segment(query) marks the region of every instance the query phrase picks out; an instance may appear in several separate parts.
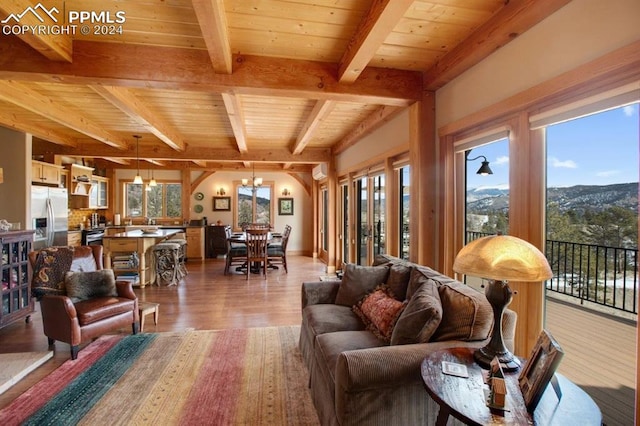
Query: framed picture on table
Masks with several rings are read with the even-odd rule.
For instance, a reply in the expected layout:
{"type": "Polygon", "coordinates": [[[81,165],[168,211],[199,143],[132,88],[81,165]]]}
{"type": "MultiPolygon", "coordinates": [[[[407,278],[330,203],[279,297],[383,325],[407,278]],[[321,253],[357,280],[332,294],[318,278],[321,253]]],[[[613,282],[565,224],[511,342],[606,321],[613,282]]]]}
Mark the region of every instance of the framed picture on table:
{"type": "Polygon", "coordinates": [[[559,345],[547,330],[543,330],[540,335],[533,349],[530,357],[522,369],[518,379],[526,407],[529,412],[533,412],[554,375],[564,353],[559,345]]]}
{"type": "Polygon", "coordinates": [[[292,198],[279,198],[278,201],[278,214],[281,215],[293,215],[294,213],[294,199],[292,198]]]}
{"type": "Polygon", "coordinates": [[[230,198],[232,197],[226,196],[214,196],[213,199],[213,211],[230,211],[231,209],[231,205],[230,198]]]}

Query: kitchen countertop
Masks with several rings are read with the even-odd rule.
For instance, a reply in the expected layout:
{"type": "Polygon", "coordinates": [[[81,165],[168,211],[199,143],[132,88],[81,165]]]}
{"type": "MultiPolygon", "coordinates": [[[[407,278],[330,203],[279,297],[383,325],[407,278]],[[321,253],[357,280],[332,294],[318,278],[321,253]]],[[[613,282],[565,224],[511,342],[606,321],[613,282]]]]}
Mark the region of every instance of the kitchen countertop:
{"type": "Polygon", "coordinates": [[[152,233],[145,233],[140,229],[131,230],[114,234],[109,236],[106,235],[102,238],[106,239],[113,238],[166,238],[171,236],[179,232],[176,228],[171,229],[158,229],[152,233]]]}

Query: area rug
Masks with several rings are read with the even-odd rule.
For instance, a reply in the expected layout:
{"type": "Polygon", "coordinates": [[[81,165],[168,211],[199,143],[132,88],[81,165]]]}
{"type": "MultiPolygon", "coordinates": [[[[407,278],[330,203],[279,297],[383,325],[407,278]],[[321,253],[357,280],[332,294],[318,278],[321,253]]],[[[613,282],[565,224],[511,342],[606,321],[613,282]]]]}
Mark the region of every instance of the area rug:
{"type": "Polygon", "coordinates": [[[0,412],[0,425],[33,424],[71,425],[80,424],[224,425],[317,425],[318,421],[307,387],[307,375],[297,345],[300,330],[299,326],[208,331],[203,330],[102,337],[81,350],[76,361],[67,361],[0,412]]]}
{"type": "Polygon", "coordinates": [[[54,356],[52,351],[34,352],[10,353],[0,354],[0,395],[8,389],[23,378],[32,371],[54,356]]]}

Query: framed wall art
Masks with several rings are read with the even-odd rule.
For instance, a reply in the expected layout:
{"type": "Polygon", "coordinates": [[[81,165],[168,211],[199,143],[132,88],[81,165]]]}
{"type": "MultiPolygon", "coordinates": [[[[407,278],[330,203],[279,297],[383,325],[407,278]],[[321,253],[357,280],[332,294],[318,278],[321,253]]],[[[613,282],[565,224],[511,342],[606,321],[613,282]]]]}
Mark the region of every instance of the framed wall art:
{"type": "Polygon", "coordinates": [[[281,215],[293,215],[294,213],[294,199],[292,198],[279,198],[278,201],[278,214],[281,215]]]}
{"type": "Polygon", "coordinates": [[[227,196],[214,196],[213,199],[213,210],[216,211],[230,211],[231,209],[231,197],[227,196]]]}
{"type": "Polygon", "coordinates": [[[527,361],[521,371],[518,379],[526,407],[529,412],[533,412],[541,398],[553,376],[564,354],[564,353],[559,345],[547,330],[543,330],[540,335],[532,351],[532,355],[527,361]]]}

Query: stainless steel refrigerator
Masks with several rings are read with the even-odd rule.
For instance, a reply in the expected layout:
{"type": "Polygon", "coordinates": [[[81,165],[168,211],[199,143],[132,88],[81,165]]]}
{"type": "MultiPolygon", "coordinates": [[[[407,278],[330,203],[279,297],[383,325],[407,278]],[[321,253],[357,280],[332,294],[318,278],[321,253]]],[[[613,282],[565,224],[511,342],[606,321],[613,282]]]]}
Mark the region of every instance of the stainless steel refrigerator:
{"type": "Polygon", "coordinates": [[[67,189],[63,188],[39,186],[32,186],[31,201],[31,210],[32,226],[35,231],[34,238],[33,249],[40,249],[52,246],[64,246],[68,245],[67,241],[68,221],[68,196],[67,189]]]}

